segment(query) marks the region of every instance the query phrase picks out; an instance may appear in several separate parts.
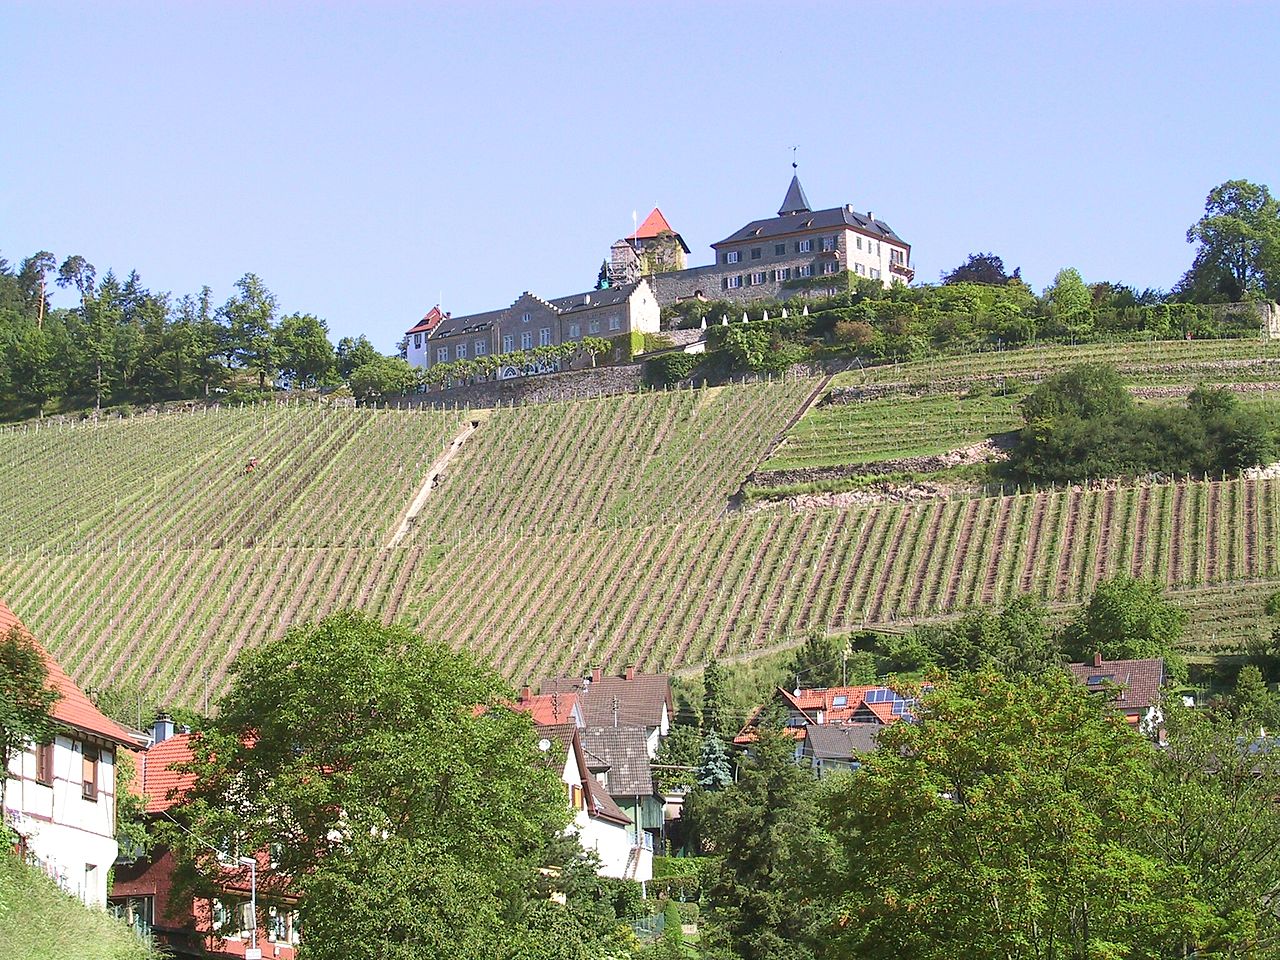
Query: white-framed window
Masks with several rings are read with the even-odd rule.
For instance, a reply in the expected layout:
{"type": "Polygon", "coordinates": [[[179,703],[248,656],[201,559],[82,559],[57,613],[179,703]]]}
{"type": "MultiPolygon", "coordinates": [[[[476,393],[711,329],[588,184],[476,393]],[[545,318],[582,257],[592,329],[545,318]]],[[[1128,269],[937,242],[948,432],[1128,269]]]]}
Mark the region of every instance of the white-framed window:
{"type": "Polygon", "coordinates": [[[600,331],[600,321],[595,319],[589,321],[588,329],[590,334],[598,334],[600,331]]]}
{"type": "Polygon", "coordinates": [[[739,262],[740,258],[740,251],[728,251],[725,256],[725,262],[730,264],[739,262]]]}
{"type": "Polygon", "coordinates": [[[891,263],[901,264],[904,263],[904,251],[896,248],[891,248],[891,263]]]}
{"type": "Polygon", "coordinates": [[[532,349],[532,334],[527,331],[520,334],[520,346],[522,350],[528,350],[532,349]]]}
{"type": "Polygon", "coordinates": [[[621,328],[621,321],[617,316],[609,318],[609,331],[619,331],[621,328]]]}
{"type": "Polygon", "coordinates": [[[801,277],[809,277],[813,275],[813,266],[810,264],[799,265],[797,269],[797,275],[801,277]]]}
{"type": "Polygon", "coordinates": [[[833,275],[839,272],[839,264],[835,261],[830,261],[823,264],[823,274],[833,275]]]}
{"type": "Polygon", "coordinates": [[[779,282],[789,280],[791,275],[791,271],[790,268],[780,268],[774,271],[774,278],[775,282],[779,282]]]}
{"type": "Polygon", "coordinates": [[[267,926],[268,938],[270,942],[295,944],[299,942],[297,931],[297,912],[272,906],[268,909],[267,926]]]}
{"type": "Polygon", "coordinates": [[[766,273],[762,271],[756,272],[751,275],[751,283],[754,285],[762,284],[766,282],[766,273]]]}
{"type": "Polygon", "coordinates": [[[539,331],[539,346],[550,346],[552,342],[551,331],[551,327],[542,327],[539,331]]]}
{"type": "Polygon", "coordinates": [[[823,237],[821,240],[821,248],[823,252],[832,252],[836,250],[837,242],[836,237],[823,237]]]}
{"type": "Polygon", "coordinates": [[[727,284],[728,288],[740,288],[743,284],[743,277],[739,275],[737,276],[732,276],[727,278],[727,284]]]}
{"type": "Polygon", "coordinates": [[[476,340],[474,344],[474,355],[477,357],[482,356],[487,354],[487,343],[483,340],[476,340]]]}
{"type": "Polygon", "coordinates": [[[514,340],[513,335],[503,335],[502,340],[502,353],[509,353],[514,351],[514,340]]]}
{"type": "Polygon", "coordinates": [[[795,249],[797,253],[804,253],[812,251],[812,239],[797,240],[795,244],[795,249]]]}
{"type": "Polygon", "coordinates": [[[531,318],[531,313],[527,311],[522,313],[521,320],[522,323],[526,323],[530,322],[531,318]]]}
{"type": "Polygon", "coordinates": [[[437,348],[436,355],[437,353],[437,363],[443,363],[448,362],[449,357],[448,346],[442,346],[437,348]]]}
{"type": "Polygon", "coordinates": [[[422,333],[418,333],[414,335],[414,348],[419,350],[422,346],[422,333]]]}
{"type": "Polygon", "coordinates": [[[775,244],[774,251],[775,256],[782,256],[786,254],[786,246],[783,242],[778,244],[775,244]]]}
{"type": "Polygon", "coordinates": [[[577,338],[581,336],[581,324],[576,322],[569,324],[568,335],[571,338],[577,338]]]}
{"type": "Polygon", "coordinates": [[[460,343],[455,346],[455,358],[460,360],[466,358],[467,354],[466,343],[460,343]]]}
{"type": "Polygon", "coordinates": [[[881,271],[877,268],[870,268],[870,277],[873,279],[881,279],[881,271]]]}
{"type": "Polygon", "coordinates": [[[856,249],[861,250],[863,247],[863,238],[859,235],[856,239],[856,249]]]}

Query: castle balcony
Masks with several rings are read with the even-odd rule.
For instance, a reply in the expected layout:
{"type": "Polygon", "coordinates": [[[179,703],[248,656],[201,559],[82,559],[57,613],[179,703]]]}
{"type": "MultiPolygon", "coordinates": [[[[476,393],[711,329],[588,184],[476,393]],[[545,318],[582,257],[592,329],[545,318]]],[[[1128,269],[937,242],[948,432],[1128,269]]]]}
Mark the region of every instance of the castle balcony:
{"type": "Polygon", "coordinates": [[[914,269],[904,264],[898,263],[890,263],[890,272],[906,279],[907,282],[911,282],[914,278],[915,273],[914,269]]]}

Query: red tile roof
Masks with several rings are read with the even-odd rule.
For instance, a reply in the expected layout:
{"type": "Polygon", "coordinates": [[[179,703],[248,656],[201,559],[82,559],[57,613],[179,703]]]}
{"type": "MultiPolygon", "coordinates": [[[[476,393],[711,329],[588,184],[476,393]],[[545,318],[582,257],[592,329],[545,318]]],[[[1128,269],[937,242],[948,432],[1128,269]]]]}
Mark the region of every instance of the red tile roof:
{"type": "Polygon", "coordinates": [[[6,604],[0,601],[0,633],[7,633],[15,627],[28,637],[44,659],[48,674],[48,685],[61,695],[51,710],[52,718],[67,727],[130,747],[139,747],[139,741],[131,732],[102,713],[66,673],[61,666],[37,640],[6,604]]]}
{"type": "Polygon", "coordinates": [[[406,331],[405,335],[432,331],[447,315],[441,312],[439,305],[435,305],[415,326],[406,331]]]}
{"type": "Polygon", "coordinates": [[[655,238],[664,232],[675,233],[675,232],[659,209],[655,207],[638,228],[635,233],[626,239],[630,240],[655,238]]]}
{"type": "Polygon", "coordinates": [[[566,723],[573,719],[578,700],[577,694],[571,692],[530,695],[522,694],[519,700],[512,704],[513,708],[531,716],[535,725],[541,726],[566,723]]]}
{"type": "Polygon", "coordinates": [[[1167,678],[1164,659],[1114,660],[1107,661],[1096,658],[1092,663],[1068,663],[1068,669],[1078,681],[1091,690],[1100,690],[1109,685],[1113,685],[1119,689],[1115,703],[1122,711],[1143,711],[1157,704],[1167,678]]]}
{"type": "Polygon", "coordinates": [[[141,769],[143,790],[146,800],[146,812],[153,813],[165,811],[180,802],[180,795],[191,787],[195,780],[194,774],[178,772],[174,767],[190,762],[193,756],[190,744],[191,734],[177,734],[151,747],[144,756],[141,769]]]}

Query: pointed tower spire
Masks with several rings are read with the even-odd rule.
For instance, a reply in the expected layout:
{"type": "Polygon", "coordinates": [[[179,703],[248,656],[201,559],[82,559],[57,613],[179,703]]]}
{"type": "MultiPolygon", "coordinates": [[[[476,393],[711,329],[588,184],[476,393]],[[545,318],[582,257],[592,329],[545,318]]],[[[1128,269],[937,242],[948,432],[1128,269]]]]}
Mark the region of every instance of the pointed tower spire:
{"type": "Polygon", "coordinates": [[[782,205],[778,212],[778,216],[810,212],[809,203],[796,173],[793,175],[782,205]]]}

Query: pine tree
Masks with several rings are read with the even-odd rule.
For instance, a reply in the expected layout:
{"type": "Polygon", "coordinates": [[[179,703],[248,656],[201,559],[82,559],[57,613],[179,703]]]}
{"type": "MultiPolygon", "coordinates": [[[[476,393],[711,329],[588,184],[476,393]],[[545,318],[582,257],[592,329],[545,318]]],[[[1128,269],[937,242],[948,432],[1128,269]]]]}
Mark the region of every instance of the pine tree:
{"type": "Polygon", "coordinates": [[[713,729],[703,741],[696,777],[698,785],[703,789],[716,790],[729,786],[733,781],[731,765],[718,734],[713,729]]]}

